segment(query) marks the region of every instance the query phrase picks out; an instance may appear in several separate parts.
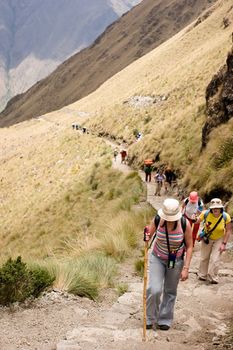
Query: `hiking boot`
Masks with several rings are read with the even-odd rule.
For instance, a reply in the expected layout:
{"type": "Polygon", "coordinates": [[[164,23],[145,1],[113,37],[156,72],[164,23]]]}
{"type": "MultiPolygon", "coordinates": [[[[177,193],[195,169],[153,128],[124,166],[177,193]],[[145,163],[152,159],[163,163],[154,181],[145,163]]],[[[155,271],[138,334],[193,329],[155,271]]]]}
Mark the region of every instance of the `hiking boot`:
{"type": "Polygon", "coordinates": [[[214,279],[211,279],[210,282],[212,284],[218,284],[219,283],[218,280],[214,279]]]}
{"type": "Polygon", "coordinates": [[[162,330],[166,331],[170,329],[170,326],[166,325],[158,325],[158,327],[161,331],[162,330]]]}
{"type": "Polygon", "coordinates": [[[202,281],[206,281],[206,278],[204,277],[200,277],[199,275],[198,280],[202,281]]]}
{"type": "Polygon", "coordinates": [[[146,329],[149,330],[149,329],[153,329],[153,325],[151,324],[147,325],[146,324],[146,329]]]}
{"type": "Polygon", "coordinates": [[[155,324],[146,325],[146,329],[151,329],[155,330],[159,328],[159,327],[157,323],[153,323],[155,324]]]}

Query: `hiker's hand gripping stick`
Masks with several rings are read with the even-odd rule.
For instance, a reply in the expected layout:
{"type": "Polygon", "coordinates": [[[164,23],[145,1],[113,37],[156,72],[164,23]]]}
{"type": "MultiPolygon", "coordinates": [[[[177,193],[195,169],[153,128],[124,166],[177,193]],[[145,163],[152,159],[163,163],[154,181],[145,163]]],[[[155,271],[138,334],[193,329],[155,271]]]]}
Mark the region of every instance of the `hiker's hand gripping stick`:
{"type": "Polygon", "coordinates": [[[149,226],[145,226],[144,231],[144,239],[143,237],[144,242],[148,242],[150,239],[150,237],[149,226]]]}

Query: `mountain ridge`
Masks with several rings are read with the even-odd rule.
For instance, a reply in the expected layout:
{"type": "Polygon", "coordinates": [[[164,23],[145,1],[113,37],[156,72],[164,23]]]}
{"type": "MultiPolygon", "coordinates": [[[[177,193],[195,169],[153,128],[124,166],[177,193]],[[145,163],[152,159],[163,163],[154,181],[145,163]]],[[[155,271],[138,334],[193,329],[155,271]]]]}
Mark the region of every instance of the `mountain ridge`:
{"type": "Polygon", "coordinates": [[[93,91],[105,81],[132,62],[150,51],[176,33],[193,20],[206,8],[215,1],[207,0],[203,1],[189,0],[176,1],[172,0],[160,1],[145,0],[107,28],[95,41],[91,46],[83,50],[70,58],[61,65],[49,76],[36,84],[25,93],[17,96],[8,102],[7,106],[0,115],[0,127],[7,126],[63,107],[87,95],[93,91]]]}

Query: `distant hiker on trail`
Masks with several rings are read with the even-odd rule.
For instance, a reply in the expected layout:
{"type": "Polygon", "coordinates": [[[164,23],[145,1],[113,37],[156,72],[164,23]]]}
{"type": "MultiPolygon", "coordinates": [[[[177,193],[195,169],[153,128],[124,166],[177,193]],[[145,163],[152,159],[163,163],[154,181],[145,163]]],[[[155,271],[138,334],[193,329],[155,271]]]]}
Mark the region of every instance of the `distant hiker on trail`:
{"type": "Polygon", "coordinates": [[[127,153],[125,150],[121,150],[120,155],[121,153],[121,163],[125,163],[126,165],[126,161],[127,153]]]}
{"type": "Polygon", "coordinates": [[[191,227],[188,221],[182,215],[179,203],[176,199],[167,198],[163,203],[162,208],[158,210],[158,215],[152,221],[149,227],[148,233],[144,234],[144,241],[149,241],[152,236],[156,233],[155,241],[150,258],[149,275],[149,284],[147,290],[147,314],[146,329],[158,328],[162,330],[168,330],[171,326],[173,319],[173,314],[179,280],[183,281],[187,280],[188,276],[192,253],[192,238],[191,227]]]}
{"type": "Polygon", "coordinates": [[[151,174],[153,169],[152,167],[153,161],[150,159],[146,159],[144,162],[144,166],[145,178],[146,183],[147,181],[151,182],[151,174]]]}
{"type": "Polygon", "coordinates": [[[116,148],[115,147],[113,154],[115,161],[116,161],[118,153],[118,149],[116,148]]]}
{"type": "Polygon", "coordinates": [[[165,178],[166,176],[165,183],[165,191],[167,192],[168,190],[169,189],[167,188],[172,189],[173,185],[176,181],[176,175],[173,170],[169,167],[166,167],[165,171],[164,172],[165,178]]]}
{"type": "Polygon", "coordinates": [[[142,138],[142,133],[140,132],[138,132],[136,136],[136,141],[140,141],[142,138]]]}
{"type": "Polygon", "coordinates": [[[72,129],[74,129],[78,130],[79,129],[79,125],[75,123],[72,124],[72,129]]]}
{"type": "Polygon", "coordinates": [[[163,183],[164,182],[166,178],[165,175],[164,175],[162,170],[160,169],[156,174],[154,178],[156,183],[156,188],[155,195],[156,195],[160,196],[161,194],[161,190],[163,183]]]}
{"type": "Polygon", "coordinates": [[[218,198],[213,198],[210,203],[209,209],[201,213],[197,221],[198,222],[204,221],[204,226],[202,231],[199,235],[201,239],[201,258],[198,275],[199,276],[199,280],[204,281],[208,280],[211,284],[218,284],[218,273],[221,255],[226,249],[226,245],[232,232],[231,218],[229,214],[224,211],[224,207],[221,200],[218,198]]]}
{"type": "Polygon", "coordinates": [[[193,245],[194,247],[195,243],[200,224],[199,222],[196,222],[197,218],[201,213],[203,211],[204,207],[203,201],[198,197],[198,193],[195,191],[191,192],[190,191],[189,197],[185,198],[182,205],[182,210],[183,214],[189,221],[192,228],[193,245]]]}

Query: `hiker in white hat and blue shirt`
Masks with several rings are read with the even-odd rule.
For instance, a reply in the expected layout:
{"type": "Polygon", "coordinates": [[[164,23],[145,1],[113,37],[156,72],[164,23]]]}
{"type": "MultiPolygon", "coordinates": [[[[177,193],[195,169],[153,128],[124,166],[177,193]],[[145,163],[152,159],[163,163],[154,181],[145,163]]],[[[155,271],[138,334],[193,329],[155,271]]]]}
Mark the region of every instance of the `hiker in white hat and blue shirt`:
{"type": "Polygon", "coordinates": [[[188,278],[193,246],[192,241],[192,235],[190,223],[182,215],[180,204],[176,199],[168,198],[163,203],[162,208],[158,210],[159,222],[154,218],[149,227],[148,234],[144,236],[144,240],[148,241],[155,233],[156,235],[149,262],[149,284],[147,290],[147,314],[146,329],[157,328],[161,330],[169,330],[173,320],[173,315],[179,280],[184,281],[188,278]]]}

